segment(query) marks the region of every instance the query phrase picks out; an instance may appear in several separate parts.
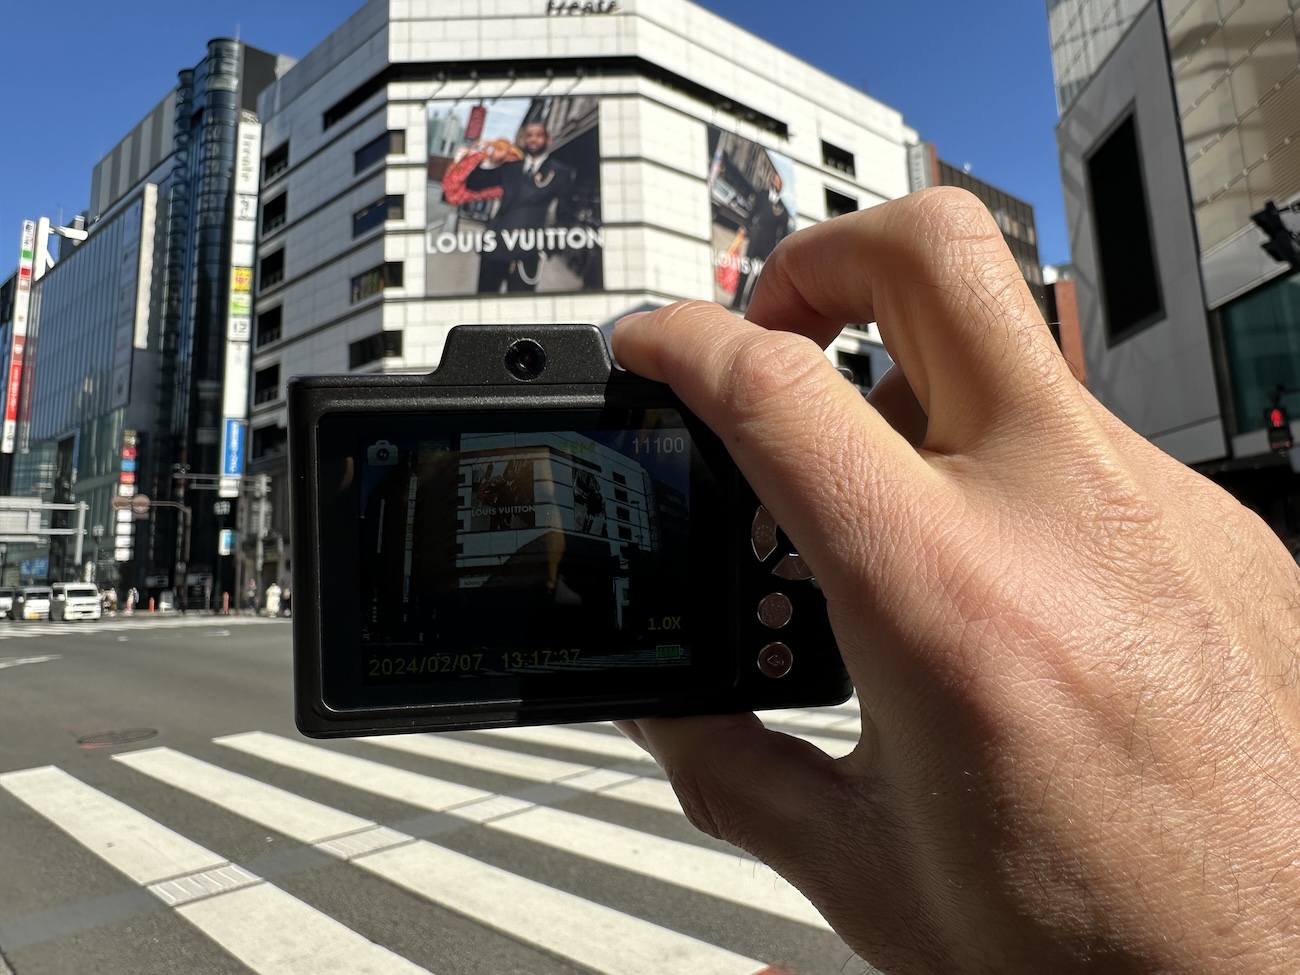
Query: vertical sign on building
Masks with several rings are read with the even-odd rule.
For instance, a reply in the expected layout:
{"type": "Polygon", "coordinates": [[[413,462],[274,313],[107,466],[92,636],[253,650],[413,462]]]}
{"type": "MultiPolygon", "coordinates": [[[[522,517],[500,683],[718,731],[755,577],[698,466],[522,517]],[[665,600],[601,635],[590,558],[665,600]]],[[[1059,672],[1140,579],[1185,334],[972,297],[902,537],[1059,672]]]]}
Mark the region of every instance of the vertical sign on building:
{"type": "Polygon", "coordinates": [[[261,126],[253,113],[244,111],[236,131],[236,157],[229,299],[227,318],[223,404],[222,464],[219,492],[220,497],[237,497],[244,470],[249,389],[252,289],[260,163],[261,126]]]}
{"type": "Polygon", "coordinates": [[[134,516],[129,503],[137,494],[138,436],[136,430],[126,429],[122,435],[121,458],[117,495],[120,501],[115,501],[112,506],[116,520],[114,531],[114,558],[116,562],[128,562],[132,560],[135,529],[134,516]]]}
{"type": "Polygon", "coordinates": [[[36,225],[32,220],[23,221],[20,257],[13,310],[13,335],[10,352],[10,362],[5,391],[5,408],[2,434],[0,434],[0,452],[13,453],[15,448],[19,401],[23,366],[35,249],[36,225]]]}

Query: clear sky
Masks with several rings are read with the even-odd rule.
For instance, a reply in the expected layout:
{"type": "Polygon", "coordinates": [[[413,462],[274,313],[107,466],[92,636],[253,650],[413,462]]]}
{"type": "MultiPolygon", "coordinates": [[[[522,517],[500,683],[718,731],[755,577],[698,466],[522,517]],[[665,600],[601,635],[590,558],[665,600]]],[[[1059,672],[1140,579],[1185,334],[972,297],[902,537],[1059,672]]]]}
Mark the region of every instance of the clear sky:
{"type": "MultiPolygon", "coordinates": [[[[936,145],[942,158],[1029,202],[1035,207],[1043,263],[1063,263],[1069,258],[1054,134],[1056,117],[1044,0],[999,0],[995,3],[943,0],[698,0],[701,5],[901,111],[907,124],[936,145]]],[[[0,42],[0,277],[16,267],[21,220],[74,215],[87,206],[92,166],[171,89],[179,69],[199,62],[211,37],[238,36],[254,46],[300,58],[362,4],[360,0],[28,0],[7,0],[0,42]]]]}

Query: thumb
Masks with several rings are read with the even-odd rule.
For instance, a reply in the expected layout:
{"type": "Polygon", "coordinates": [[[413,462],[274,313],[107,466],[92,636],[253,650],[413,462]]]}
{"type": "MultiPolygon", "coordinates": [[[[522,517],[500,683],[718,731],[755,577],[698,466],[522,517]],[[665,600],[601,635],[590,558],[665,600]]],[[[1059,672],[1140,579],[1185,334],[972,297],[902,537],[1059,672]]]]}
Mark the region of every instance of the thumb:
{"type": "Polygon", "coordinates": [[[650,753],[666,774],[690,822],[701,831],[740,847],[773,867],[799,886],[797,874],[821,831],[809,825],[829,814],[841,789],[840,763],[806,741],[766,729],[754,714],[676,718],[656,718],[617,722],[620,731],[650,753]]]}

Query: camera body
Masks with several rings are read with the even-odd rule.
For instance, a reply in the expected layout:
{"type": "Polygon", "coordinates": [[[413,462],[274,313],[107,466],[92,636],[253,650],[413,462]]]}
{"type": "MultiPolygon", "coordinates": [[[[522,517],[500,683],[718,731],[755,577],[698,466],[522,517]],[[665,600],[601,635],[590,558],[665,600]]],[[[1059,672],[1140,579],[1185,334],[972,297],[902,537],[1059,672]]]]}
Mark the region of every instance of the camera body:
{"type": "Polygon", "coordinates": [[[668,389],[613,367],[601,332],[591,325],[483,326],[453,327],[439,368],[425,376],[298,376],[288,383],[290,457],[296,549],[293,623],[296,721],[303,734],[324,737],[727,712],[840,703],[852,692],[815,579],[734,466],[723,445],[668,389]]]}

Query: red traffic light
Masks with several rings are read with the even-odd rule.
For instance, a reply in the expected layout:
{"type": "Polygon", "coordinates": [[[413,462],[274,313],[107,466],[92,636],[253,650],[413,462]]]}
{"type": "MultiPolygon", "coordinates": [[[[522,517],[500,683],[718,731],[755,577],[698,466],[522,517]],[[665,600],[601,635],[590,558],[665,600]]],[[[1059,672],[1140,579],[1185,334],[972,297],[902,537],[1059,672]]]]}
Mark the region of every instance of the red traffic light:
{"type": "Polygon", "coordinates": [[[1290,431],[1290,420],[1284,408],[1276,404],[1265,411],[1269,445],[1270,449],[1279,451],[1288,450],[1294,445],[1290,431]]]}

